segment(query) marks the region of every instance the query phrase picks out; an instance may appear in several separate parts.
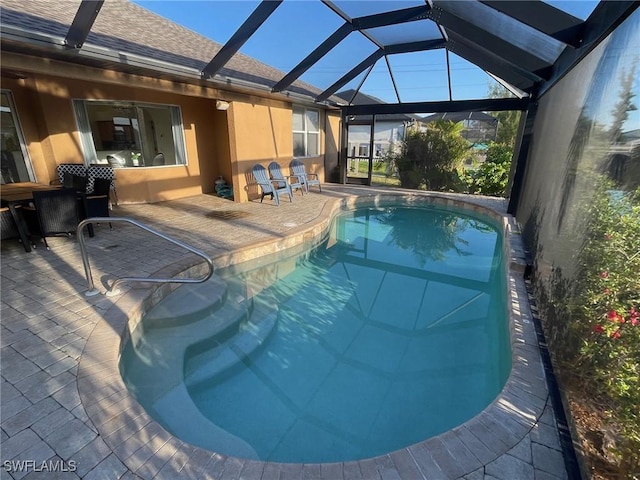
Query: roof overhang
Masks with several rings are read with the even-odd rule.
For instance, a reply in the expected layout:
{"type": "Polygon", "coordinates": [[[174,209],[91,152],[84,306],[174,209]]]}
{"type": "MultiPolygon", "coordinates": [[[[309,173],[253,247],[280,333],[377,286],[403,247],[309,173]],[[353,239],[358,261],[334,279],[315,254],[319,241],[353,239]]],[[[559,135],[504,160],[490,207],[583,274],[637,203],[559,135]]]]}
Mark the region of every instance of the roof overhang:
{"type": "MultiPolygon", "coordinates": [[[[84,43],[81,48],[71,48],[65,45],[65,38],[40,34],[9,25],[1,25],[0,47],[2,51],[32,56],[42,59],[48,59],[133,75],[137,75],[204,87],[215,88],[232,92],[280,100],[294,100],[298,103],[319,106],[313,95],[304,95],[290,91],[279,93],[272,92],[270,86],[217,74],[211,78],[203,78],[200,69],[157,60],[147,57],[97,46],[90,43],[84,43]]],[[[335,102],[327,101],[319,105],[328,108],[337,108],[335,102]]],[[[64,70],[60,70],[60,76],[64,76],[64,70]]]]}

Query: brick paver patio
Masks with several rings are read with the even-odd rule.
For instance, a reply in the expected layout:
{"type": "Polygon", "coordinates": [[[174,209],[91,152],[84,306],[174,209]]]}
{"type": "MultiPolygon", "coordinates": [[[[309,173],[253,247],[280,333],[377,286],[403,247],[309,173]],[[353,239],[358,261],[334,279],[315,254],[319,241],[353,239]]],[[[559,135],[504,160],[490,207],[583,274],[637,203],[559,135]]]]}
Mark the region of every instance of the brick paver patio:
{"type": "MultiPolygon", "coordinates": [[[[481,414],[475,423],[468,423],[439,437],[390,454],[365,461],[314,465],[277,464],[242,460],[193,447],[166,433],[123,389],[115,363],[124,326],[122,322],[150,291],[146,288],[125,285],[118,297],[85,296],[86,280],[76,239],[52,238],[50,252],[41,247],[27,254],[17,242],[3,241],[1,256],[1,458],[0,479],[148,478],[217,478],[428,479],[445,478],[548,479],[567,478],[528,304],[526,290],[517,271],[509,278],[516,319],[512,333],[515,339],[514,356],[529,368],[512,374],[513,389],[499,401],[496,409],[481,414]]],[[[279,208],[269,201],[239,204],[208,195],[148,205],[124,205],[115,207],[112,216],[131,217],[202,250],[222,264],[229,261],[229,254],[245,245],[273,241],[285,242],[292,232],[301,231],[326,217],[326,210],[333,201],[351,195],[373,195],[401,190],[325,185],[322,194],[296,195],[293,203],[284,200],[279,208]]],[[[131,225],[116,224],[112,231],[105,224],[98,226],[96,237],[87,240],[95,284],[104,293],[106,280],[121,276],[148,276],[185,259],[185,252],[131,225]]],[[[503,213],[505,208],[503,200],[469,196],[470,200],[503,213]]]]}

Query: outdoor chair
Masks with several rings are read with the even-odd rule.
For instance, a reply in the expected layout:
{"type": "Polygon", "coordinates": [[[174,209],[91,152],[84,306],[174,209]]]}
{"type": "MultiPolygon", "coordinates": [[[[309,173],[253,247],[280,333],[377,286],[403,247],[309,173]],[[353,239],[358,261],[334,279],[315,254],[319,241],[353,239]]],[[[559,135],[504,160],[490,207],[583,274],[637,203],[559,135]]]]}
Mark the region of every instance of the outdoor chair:
{"type": "Polygon", "coordinates": [[[14,238],[19,238],[19,232],[10,209],[6,207],[0,208],[1,232],[1,240],[13,239],[14,238]]]}
{"type": "Polygon", "coordinates": [[[155,155],[152,161],[152,166],[160,166],[165,165],[165,157],[163,153],[159,153],[155,155]]]}
{"type": "Polygon", "coordinates": [[[86,175],[82,175],[74,174],[67,172],[63,174],[63,180],[62,184],[64,188],[71,189],[77,192],[82,193],[86,193],[87,189],[87,182],[88,180],[86,175]]]}
{"type": "MultiPolygon", "coordinates": [[[[109,217],[109,205],[110,201],[109,197],[111,182],[109,179],[96,178],[94,181],[94,186],[93,193],[84,195],[82,197],[84,209],[84,218],[99,217],[109,217]]],[[[91,237],[93,235],[93,229],[91,224],[88,228],[91,237]]],[[[113,229],[111,222],[109,222],[110,229],[113,229]]]]}
{"type": "Polygon", "coordinates": [[[257,184],[261,187],[262,192],[261,197],[261,203],[266,195],[270,194],[278,207],[280,203],[279,198],[280,193],[289,195],[291,203],[293,200],[293,196],[288,185],[279,185],[270,179],[267,169],[263,165],[257,164],[253,167],[252,172],[257,184]]]}
{"type": "MultiPolygon", "coordinates": [[[[88,181],[87,190],[88,193],[94,193],[94,185],[97,179],[104,179],[110,181],[110,191],[106,194],[113,195],[114,204],[118,203],[115,181],[115,174],[114,170],[111,166],[103,165],[92,165],[87,170],[88,181]]],[[[105,193],[97,193],[101,195],[105,193]]]]}
{"type": "Polygon", "coordinates": [[[290,166],[292,174],[297,177],[301,179],[301,181],[304,185],[306,191],[308,192],[310,186],[318,185],[321,193],[321,184],[317,174],[313,173],[306,173],[305,167],[303,163],[298,160],[293,160],[290,166]]]}
{"type": "Polygon", "coordinates": [[[35,214],[37,218],[37,226],[46,248],[50,249],[45,238],[48,236],[64,234],[68,236],[76,231],[79,222],[79,218],[77,193],[70,189],[59,189],[61,190],[41,191],[33,191],[33,197],[35,208],[35,214]]]}
{"type": "Polygon", "coordinates": [[[73,188],[73,176],[76,175],[82,177],[87,177],[87,169],[84,164],[70,163],[66,164],[61,164],[56,167],[57,175],[60,185],[62,185],[66,188],[73,188]]]}
{"type": "Polygon", "coordinates": [[[110,193],[111,185],[112,181],[110,179],[102,178],[95,178],[93,182],[93,189],[92,194],[97,196],[101,196],[106,195],[107,197],[110,193]]]}
{"type": "Polygon", "coordinates": [[[294,175],[290,176],[285,176],[282,172],[279,163],[274,161],[269,164],[268,168],[273,182],[275,182],[280,186],[284,185],[288,187],[292,195],[295,189],[299,189],[304,196],[304,188],[299,178],[294,175]]]}

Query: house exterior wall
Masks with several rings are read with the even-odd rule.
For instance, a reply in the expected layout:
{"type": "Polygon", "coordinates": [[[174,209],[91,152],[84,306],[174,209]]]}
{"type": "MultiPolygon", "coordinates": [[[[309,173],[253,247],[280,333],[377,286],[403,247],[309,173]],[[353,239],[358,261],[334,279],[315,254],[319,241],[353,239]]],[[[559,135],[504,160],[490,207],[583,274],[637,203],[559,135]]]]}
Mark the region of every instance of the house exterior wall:
{"type": "MultiPolygon", "coordinates": [[[[339,153],[341,149],[341,117],[340,113],[327,112],[326,119],[326,125],[325,129],[326,133],[324,164],[324,173],[325,181],[338,183],[340,181],[339,162],[339,153]]],[[[310,171],[318,173],[315,169],[310,171]]]]}
{"type": "MultiPolygon", "coordinates": [[[[253,180],[252,171],[253,165],[260,164],[266,167],[274,160],[281,165],[284,175],[288,174],[290,162],[293,158],[293,144],[292,103],[282,102],[254,97],[245,98],[233,101],[230,108],[229,131],[231,148],[232,165],[234,184],[234,196],[242,201],[259,198],[260,190],[253,180]]],[[[300,158],[308,172],[318,173],[320,178],[324,183],[324,154],[326,150],[323,115],[321,115],[320,148],[320,156],[300,158]]]]}
{"type": "MultiPolygon", "coordinates": [[[[115,168],[118,200],[123,203],[151,202],[174,199],[214,191],[216,177],[220,176],[233,185],[235,201],[244,201],[253,198],[251,168],[256,162],[266,165],[273,160],[279,161],[286,171],[293,153],[292,124],[292,103],[245,94],[98,69],[3,52],[3,70],[19,71],[22,78],[2,77],[2,88],[12,92],[37,182],[48,183],[56,179],[56,166],[63,163],[84,163],[81,143],[72,103],[72,99],[126,101],[179,106],[183,122],[187,164],[158,167],[115,168]],[[225,111],[215,110],[216,99],[224,99],[232,105],[225,111]]],[[[302,159],[308,171],[318,172],[324,182],[324,116],[321,108],[320,156],[302,159]]]]}

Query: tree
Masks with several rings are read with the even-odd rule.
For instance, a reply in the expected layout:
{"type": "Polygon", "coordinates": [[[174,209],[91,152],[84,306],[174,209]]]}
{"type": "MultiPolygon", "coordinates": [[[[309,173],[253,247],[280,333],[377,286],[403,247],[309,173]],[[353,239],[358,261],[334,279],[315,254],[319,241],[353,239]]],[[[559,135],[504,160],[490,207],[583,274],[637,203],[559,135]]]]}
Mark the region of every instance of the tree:
{"type": "Polygon", "coordinates": [[[424,183],[429,190],[460,190],[460,182],[458,171],[462,166],[464,156],[469,148],[469,144],[461,135],[462,125],[447,121],[430,122],[425,129],[412,129],[408,131],[401,145],[400,153],[393,156],[399,174],[402,188],[417,188],[424,183]]]}
{"type": "MultiPolygon", "coordinates": [[[[498,124],[495,143],[503,143],[508,145],[513,149],[514,147],[520,121],[520,111],[503,111],[501,112],[495,112],[491,114],[498,120],[498,124]]],[[[491,98],[508,98],[512,96],[507,89],[498,84],[494,84],[489,88],[488,97],[491,98]]]]}
{"type": "Polygon", "coordinates": [[[621,81],[621,90],[618,101],[615,105],[612,114],[613,118],[612,125],[610,129],[610,141],[613,143],[619,142],[622,132],[624,124],[628,118],[630,111],[638,110],[632,100],[635,95],[633,89],[633,85],[637,68],[637,62],[635,62],[627,74],[623,73],[621,81]]]}

